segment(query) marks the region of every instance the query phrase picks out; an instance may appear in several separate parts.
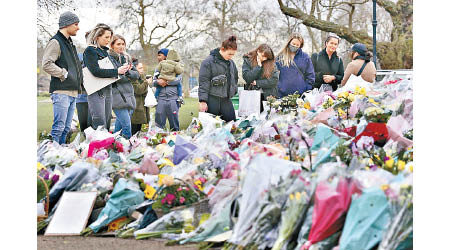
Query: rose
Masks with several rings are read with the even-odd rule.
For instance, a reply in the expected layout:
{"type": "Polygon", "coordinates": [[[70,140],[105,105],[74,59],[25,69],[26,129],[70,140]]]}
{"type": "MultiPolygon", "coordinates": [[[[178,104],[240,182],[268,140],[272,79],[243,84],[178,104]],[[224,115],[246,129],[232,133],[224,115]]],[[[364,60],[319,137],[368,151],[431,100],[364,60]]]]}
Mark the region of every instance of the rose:
{"type": "Polygon", "coordinates": [[[168,200],[168,203],[171,202],[176,198],[174,194],[170,194],[170,193],[166,195],[166,199],[168,200]]]}
{"type": "Polygon", "coordinates": [[[180,200],[181,205],[182,204],[185,202],[185,198],[184,197],[180,197],[179,202],[180,200]]]}

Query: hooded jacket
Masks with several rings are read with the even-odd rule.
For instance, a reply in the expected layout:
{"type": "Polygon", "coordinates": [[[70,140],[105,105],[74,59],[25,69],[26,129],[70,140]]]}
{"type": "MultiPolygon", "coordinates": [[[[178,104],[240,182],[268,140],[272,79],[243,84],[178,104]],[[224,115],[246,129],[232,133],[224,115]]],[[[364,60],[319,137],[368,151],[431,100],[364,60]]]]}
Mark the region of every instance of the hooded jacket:
{"type": "Polygon", "coordinates": [[[282,66],[278,57],[276,64],[280,72],[278,86],[278,91],[279,97],[283,97],[297,92],[300,94],[308,90],[311,90],[315,80],[314,69],[310,57],[299,48],[296,53],[294,57],[294,61],[299,68],[302,73],[301,74],[294,64],[292,64],[288,67],[282,66]]]}
{"type": "Polygon", "coordinates": [[[160,72],[159,78],[169,81],[171,81],[175,80],[176,76],[183,73],[183,67],[181,63],[178,61],[180,61],[180,57],[178,53],[174,50],[169,50],[168,54],[167,55],[166,60],[161,61],[156,68],[158,72],[160,72]]]}
{"type": "Polygon", "coordinates": [[[210,50],[210,54],[201,64],[199,74],[199,89],[198,93],[200,102],[208,102],[208,95],[224,98],[230,98],[234,96],[237,92],[238,73],[237,68],[235,64],[232,60],[226,60],[221,56],[219,52],[219,48],[217,48],[211,51],[210,50]],[[211,84],[211,80],[215,77],[220,75],[226,75],[227,79],[226,84],[215,86],[211,84]]]}
{"type": "Polygon", "coordinates": [[[279,70],[275,65],[271,78],[263,78],[263,72],[264,72],[263,68],[257,65],[253,68],[250,58],[244,54],[243,58],[242,75],[246,83],[243,89],[250,90],[255,88],[255,86],[251,85],[252,81],[256,81],[256,90],[261,88],[264,100],[269,96],[277,97],[278,95],[277,87],[279,76],[279,70]]]}
{"type": "Polygon", "coordinates": [[[313,86],[315,88],[320,88],[322,84],[326,84],[323,79],[323,75],[333,75],[337,78],[330,83],[329,83],[332,87],[334,92],[337,89],[342,80],[344,75],[344,71],[343,64],[342,60],[338,57],[336,51],[332,55],[330,60],[325,48],[323,50],[318,53],[314,53],[311,58],[314,67],[315,75],[315,82],[313,86]]]}

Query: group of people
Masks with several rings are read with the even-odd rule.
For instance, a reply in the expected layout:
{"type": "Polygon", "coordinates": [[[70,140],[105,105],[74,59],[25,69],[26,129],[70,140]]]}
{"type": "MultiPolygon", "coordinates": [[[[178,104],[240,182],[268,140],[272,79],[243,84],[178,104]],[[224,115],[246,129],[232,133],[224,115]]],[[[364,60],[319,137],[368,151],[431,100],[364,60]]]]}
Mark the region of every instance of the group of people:
{"type": "Polygon", "coordinates": [[[158,101],[155,114],[155,120],[158,127],[165,128],[166,119],[168,119],[172,130],[179,130],[178,112],[179,106],[183,103],[181,86],[183,67],[180,62],[180,58],[175,50],[162,49],[158,51],[158,64],[153,77],[145,75],[144,65],[135,58],[126,53],[126,41],[124,37],[118,34],[114,34],[112,29],[106,24],[100,23],[85,34],[87,46],[83,53],[78,53],[71,38],[77,34],[80,20],[76,14],[69,11],[60,15],[58,32],[52,37],[45,48],[42,60],[42,69],[51,75],[49,91],[53,105],[53,121],[51,133],[52,139],[60,144],[65,143],[70,130],[73,116],[76,107],[81,131],[89,127],[96,129],[101,126],[109,131],[113,112],[116,117],[114,128],[114,133],[119,131],[123,137],[129,138],[137,132],[141,130],[142,124],[148,124],[150,120],[150,112],[149,107],[145,106],[145,99],[148,93],[148,87],[155,87],[155,96],[158,101]],[[96,78],[104,78],[116,79],[115,81],[92,93],[87,93],[83,79],[83,70],[84,66],[96,78]],[[111,67],[101,67],[106,59],[111,67]]]}
{"type": "MultiPolygon", "coordinates": [[[[366,82],[374,82],[376,75],[376,69],[374,64],[371,60],[371,54],[364,44],[358,43],[354,44],[350,51],[352,60],[344,71],[342,59],[335,53],[341,39],[336,36],[329,36],[325,42],[325,48],[318,53],[313,53],[311,57],[302,50],[304,43],[303,36],[294,32],[276,56],[268,44],[261,44],[255,49],[243,55],[242,76],[245,81],[244,90],[259,90],[261,94],[261,113],[263,109],[262,101],[266,100],[268,96],[281,97],[296,93],[301,94],[314,88],[322,88],[333,91],[346,84],[351,75],[361,76],[366,82]]],[[[236,119],[231,99],[237,92],[238,72],[235,64],[232,59],[237,50],[236,36],[232,36],[223,41],[221,47],[212,50],[207,58],[201,64],[199,75],[199,110],[216,115],[220,115],[222,119],[228,122],[236,119]]]]}
{"type": "MultiPolygon", "coordinates": [[[[50,40],[45,49],[42,61],[43,69],[51,75],[50,88],[54,116],[51,134],[53,140],[61,144],[65,143],[76,107],[81,131],[91,126],[94,130],[101,126],[109,131],[113,111],[116,117],[114,132],[120,132],[126,139],[141,130],[142,124],[148,124],[150,120],[149,108],[144,105],[149,86],[157,88],[154,94],[157,99],[155,121],[158,127],[164,128],[169,119],[170,130],[180,130],[178,115],[180,106],[183,102],[181,85],[183,66],[180,62],[180,57],[176,51],[164,48],[158,51],[158,65],[153,76],[146,77],[143,64],[125,52],[126,42],[124,37],[115,33],[107,24],[99,23],[85,35],[87,47],[82,54],[78,54],[71,38],[78,33],[80,19],[73,13],[69,11],[62,14],[59,19],[59,30],[50,40]],[[88,95],[83,80],[83,66],[96,78],[113,78],[118,80],[88,95]],[[102,68],[98,62],[102,63],[107,59],[113,67],[102,68]]],[[[281,97],[297,92],[300,94],[311,89],[323,87],[334,90],[346,83],[351,74],[357,75],[369,82],[375,81],[376,70],[370,54],[364,44],[356,43],[351,50],[351,56],[353,60],[344,72],[342,59],[335,53],[341,39],[335,36],[329,36],[325,42],[325,49],[310,56],[303,51],[304,40],[300,34],[294,33],[276,56],[268,44],[261,44],[255,49],[245,54],[242,69],[242,76],[246,83],[244,89],[261,91],[261,102],[270,96],[281,97]]],[[[238,70],[232,58],[237,53],[237,40],[235,36],[230,36],[201,63],[199,75],[199,111],[218,115],[227,122],[236,119],[233,105],[231,99],[237,92],[238,70]]]]}

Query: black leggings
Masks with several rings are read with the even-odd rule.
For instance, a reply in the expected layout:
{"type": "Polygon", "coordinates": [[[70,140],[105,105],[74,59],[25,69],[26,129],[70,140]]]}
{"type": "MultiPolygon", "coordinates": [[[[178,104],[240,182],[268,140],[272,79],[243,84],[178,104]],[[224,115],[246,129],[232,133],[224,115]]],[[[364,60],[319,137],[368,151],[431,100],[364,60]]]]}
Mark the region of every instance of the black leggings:
{"type": "Polygon", "coordinates": [[[134,135],[139,131],[141,131],[142,125],[143,124],[131,124],[132,134],[133,135],[134,135]]]}
{"type": "Polygon", "coordinates": [[[81,132],[82,132],[91,125],[92,118],[88,110],[88,102],[84,102],[80,103],[76,103],[76,106],[79,123],[81,132]]]}
{"type": "Polygon", "coordinates": [[[216,115],[220,115],[220,118],[227,122],[236,120],[235,112],[231,99],[227,98],[222,98],[209,95],[208,100],[208,107],[207,112],[216,115]]]}

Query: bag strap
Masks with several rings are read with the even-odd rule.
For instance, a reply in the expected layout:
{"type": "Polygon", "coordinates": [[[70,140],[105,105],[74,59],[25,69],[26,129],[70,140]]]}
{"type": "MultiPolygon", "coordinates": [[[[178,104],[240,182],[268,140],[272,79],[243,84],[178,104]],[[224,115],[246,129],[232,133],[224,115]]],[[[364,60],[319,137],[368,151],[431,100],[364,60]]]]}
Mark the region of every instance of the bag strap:
{"type": "Polygon", "coordinates": [[[368,62],[366,61],[365,61],[362,66],[360,70],[359,71],[356,76],[360,76],[368,62]]]}
{"type": "Polygon", "coordinates": [[[295,67],[304,78],[305,73],[299,68],[294,59],[293,62],[295,66],[295,67]]]}

